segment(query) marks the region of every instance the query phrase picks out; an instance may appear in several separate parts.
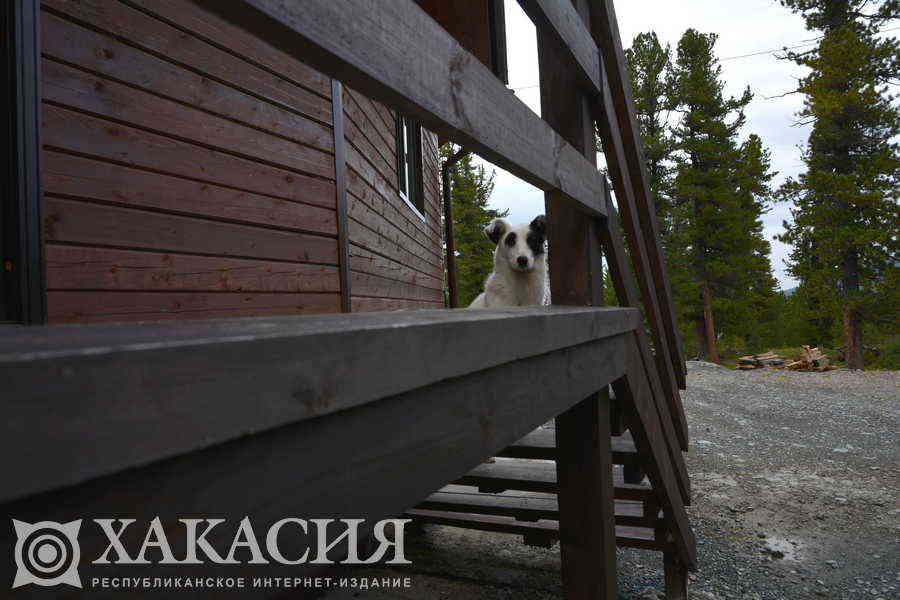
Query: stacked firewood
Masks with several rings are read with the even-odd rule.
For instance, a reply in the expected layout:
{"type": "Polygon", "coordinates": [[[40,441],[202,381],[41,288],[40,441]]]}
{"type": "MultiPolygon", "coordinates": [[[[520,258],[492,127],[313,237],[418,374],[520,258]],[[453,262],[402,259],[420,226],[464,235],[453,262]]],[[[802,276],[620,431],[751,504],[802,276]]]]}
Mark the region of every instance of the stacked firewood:
{"type": "Polygon", "coordinates": [[[789,360],[771,351],[763,353],[740,357],[738,361],[738,370],[753,370],[766,367],[777,368],[798,371],[814,371],[821,372],[839,368],[829,364],[829,359],[820,348],[803,345],[800,354],[789,360]]]}
{"type": "Polygon", "coordinates": [[[784,364],[783,368],[798,371],[816,371],[820,372],[839,368],[829,364],[829,359],[818,347],[812,348],[807,345],[803,345],[800,355],[795,357],[793,361],[784,364]]]}
{"type": "Polygon", "coordinates": [[[740,357],[738,368],[741,370],[751,370],[766,367],[775,367],[783,365],[786,359],[770,351],[766,353],[740,357]]]}

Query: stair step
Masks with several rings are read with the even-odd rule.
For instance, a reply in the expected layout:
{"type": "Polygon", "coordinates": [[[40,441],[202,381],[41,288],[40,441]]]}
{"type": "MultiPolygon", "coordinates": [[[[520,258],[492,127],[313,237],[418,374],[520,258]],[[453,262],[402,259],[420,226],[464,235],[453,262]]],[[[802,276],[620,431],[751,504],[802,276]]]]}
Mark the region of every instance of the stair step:
{"type": "MultiPolygon", "coordinates": [[[[534,522],[542,520],[558,520],[559,516],[557,498],[555,494],[521,491],[509,491],[497,494],[480,493],[470,486],[449,485],[432,494],[415,508],[421,509],[447,512],[505,516],[512,517],[519,521],[534,522]]],[[[645,516],[643,503],[631,500],[615,500],[616,524],[634,527],[653,527],[663,523],[656,518],[645,516]]]]}
{"type": "MultiPolygon", "coordinates": [[[[556,466],[554,462],[546,461],[500,458],[496,462],[481,464],[453,483],[460,485],[473,486],[483,492],[496,493],[508,490],[521,490],[534,492],[553,493],[557,492],[556,466]]],[[[638,484],[631,484],[624,481],[622,466],[613,466],[614,495],[615,499],[645,501],[653,498],[653,490],[646,481],[638,484]]]]}
{"type": "MultiPolygon", "coordinates": [[[[542,427],[533,431],[500,452],[498,456],[513,458],[547,460],[556,460],[556,438],[554,429],[542,427]]],[[[637,450],[629,432],[625,432],[622,436],[615,436],[611,438],[613,464],[621,465],[634,464],[639,461],[637,450]]]]}
{"type": "MultiPolygon", "coordinates": [[[[419,522],[444,525],[479,530],[524,535],[525,544],[548,547],[559,538],[559,522],[554,520],[540,520],[536,522],[526,522],[518,521],[511,517],[494,515],[460,513],[420,509],[407,510],[405,515],[419,522]]],[[[666,551],[664,545],[655,541],[653,529],[642,527],[633,527],[616,525],[616,544],[620,547],[630,547],[666,551]]]]}

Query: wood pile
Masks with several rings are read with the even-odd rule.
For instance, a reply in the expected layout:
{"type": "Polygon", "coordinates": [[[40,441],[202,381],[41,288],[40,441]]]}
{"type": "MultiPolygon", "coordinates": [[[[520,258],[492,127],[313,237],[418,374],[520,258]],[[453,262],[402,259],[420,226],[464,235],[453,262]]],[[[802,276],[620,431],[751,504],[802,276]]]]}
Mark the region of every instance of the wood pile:
{"type": "Polygon", "coordinates": [[[743,370],[751,370],[766,367],[775,367],[783,365],[786,359],[770,351],[765,353],[740,357],[738,369],[743,370]]]}
{"type": "Polygon", "coordinates": [[[807,371],[822,372],[839,368],[829,364],[829,359],[821,349],[817,347],[813,348],[807,345],[803,345],[800,354],[791,359],[787,359],[771,351],[765,353],[739,357],[738,362],[738,370],[753,370],[766,367],[777,368],[798,371],[807,371]]]}
{"type": "Polygon", "coordinates": [[[783,368],[790,370],[801,371],[815,371],[820,372],[837,369],[838,367],[830,365],[827,356],[818,347],[814,348],[804,345],[799,356],[795,357],[793,361],[784,364],[783,368]]]}

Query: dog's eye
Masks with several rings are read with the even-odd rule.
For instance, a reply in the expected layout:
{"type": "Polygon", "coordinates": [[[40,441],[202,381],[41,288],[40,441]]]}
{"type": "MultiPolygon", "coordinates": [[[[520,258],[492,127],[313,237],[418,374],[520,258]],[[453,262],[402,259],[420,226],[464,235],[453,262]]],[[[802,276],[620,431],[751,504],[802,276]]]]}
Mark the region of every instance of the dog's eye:
{"type": "Polygon", "coordinates": [[[515,233],[511,233],[506,237],[505,242],[505,244],[510,247],[514,246],[516,243],[516,235],[515,233]]]}

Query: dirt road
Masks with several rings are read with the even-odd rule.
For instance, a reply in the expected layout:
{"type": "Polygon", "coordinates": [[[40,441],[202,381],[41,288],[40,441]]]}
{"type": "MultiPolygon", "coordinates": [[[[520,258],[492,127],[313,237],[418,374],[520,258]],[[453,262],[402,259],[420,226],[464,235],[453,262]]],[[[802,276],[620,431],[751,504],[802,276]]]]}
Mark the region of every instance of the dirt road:
{"type": "MultiPolygon", "coordinates": [[[[897,434],[900,417],[900,373],[835,371],[827,373],[801,373],[767,370],[740,372],[704,363],[689,363],[688,390],[683,394],[691,431],[691,451],[688,456],[694,499],[690,512],[697,535],[700,570],[691,579],[692,600],[799,600],[827,598],[838,600],[895,600],[900,597],[900,480],[900,447],[897,434]]],[[[412,577],[412,589],[346,597],[473,600],[561,598],[558,546],[547,550],[525,547],[518,537],[428,526],[423,534],[408,538],[410,570],[365,572],[372,575],[399,574],[412,577]]],[[[657,553],[629,550],[619,553],[619,587],[622,600],[662,598],[661,557],[657,553]]]]}

